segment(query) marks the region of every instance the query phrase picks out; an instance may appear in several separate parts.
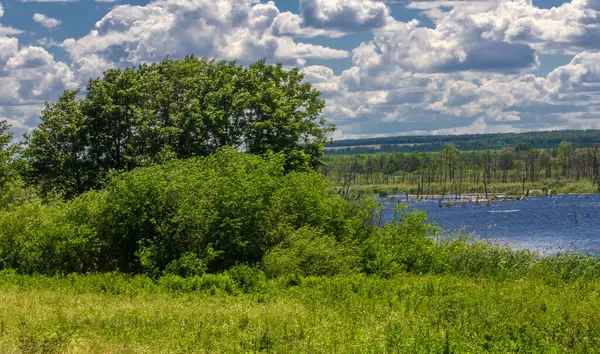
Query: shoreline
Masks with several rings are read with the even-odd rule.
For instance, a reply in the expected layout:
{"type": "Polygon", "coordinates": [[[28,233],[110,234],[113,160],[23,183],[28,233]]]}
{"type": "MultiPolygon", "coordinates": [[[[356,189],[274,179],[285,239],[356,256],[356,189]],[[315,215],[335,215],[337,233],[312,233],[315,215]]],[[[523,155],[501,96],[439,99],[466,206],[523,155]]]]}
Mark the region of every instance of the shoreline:
{"type": "MultiPolygon", "coordinates": [[[[600,195],[600,193],[556,193],[545,195],[537,195],[535,194],[522,196],[508,195],[505,193],[488,193],[488,198],[486,198],[484,193],[469,193],[462,193],[457,198],[456,194],[452,194],[440,195],[442,194],[424,195],[408,194],[409,201],[414,201],[419,198],[423,200],[452,200],[461,202],[466,201],[465,198],[470,199],[476,198],[480,201],[509,200],[518,200],[524,197],[527,198],[547,198],[559,196],[593,195],[600,195]]],[[[400,200],[408,198],[406,194],[391,194],[384,196],[379,197],[392,198],[397,198],[400,200]]]]}
{"type": "MultiPolygon", "coordinates": [[[[465,196],[480,196],[480,198],[485,198],[485,188],[483,184],[477,184],[467,183],[462,186],[446,184],[433,183],[429,185],[407,184],[357,184],[345,187],[348,191],[352,193],[377,195],[382,196],[392,195],[409,196],[418,196],[431,198],[435,198],[454,199],[456,195],[465,196]]],[[[575,195],[600,194],[598,186],[594,185],[592,181],[579,181],[545,180],[545,181],[518,183],[491,183],[487,185],[488,196],[494,198],[500,197],[514,199],[534,196],[575,195]]],[[[340,184],[333,183],[341,188],[340,184]]]]}

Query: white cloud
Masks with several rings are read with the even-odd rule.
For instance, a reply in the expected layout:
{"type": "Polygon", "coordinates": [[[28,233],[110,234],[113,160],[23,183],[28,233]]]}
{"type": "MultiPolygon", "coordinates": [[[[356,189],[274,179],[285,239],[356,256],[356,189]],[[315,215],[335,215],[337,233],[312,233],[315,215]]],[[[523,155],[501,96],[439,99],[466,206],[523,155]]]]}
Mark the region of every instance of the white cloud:
{"type": "Polygon", "coordinates": [[[38,23],[47,28],[48,29],[52,29],[56,27],[61,24],[61,21],[47,16],[43,14],[37,13],[36,12],[33,16],[33,20],[38,23]]]}
{"type": "MultiPolygon", "coordinates": [[[[22,105],[14,105],[4,106],[0,105],[0,120],[7,120],[11,127],[11,131],[15,132],[15,138],[17,139],[21,138],[23,134],[32,130],[39,122],[38,118],[44,107],[42,104],[26,104],[22,105]]],[[[0,89],[0,103],[2,100],[2,89],[0,89]]]]}
{"type": "Polygon", "coordinates": [[[331,29],[324,29],[309,27],[305,26],[302,19],[299,15],[288,12],[280,12],[275,18],[271,27],[274,35],[279,36],[286,36],[308,37],[325,36],[335,38],[343,37],[347,34],[345,32],[331,29]]]}
{"type": "Polygon", "coordinates": [[[340,87],[328,93],[328,113],[340,131],[336,134],[340,137],[371,135],[426,134],[437,134],[479,132],[520,131],[575,128],[585,129],[600,127],[600,52],[582,52],[574,57],[571,62],[552,71],[545,77],[530,74],[522,75],[487,74],[467,72],[459,73],[414,74],[405,78],[412,81],[406,82],[395,76],[397,84],[381,90],[370,89],[365,91],[348,90],[347,72],[337,77],[331,77],[331,73],[320,68],[306,68],[307,76],[318,85],[327,82],[338,82],[340,87]]]}
{"type": "Polygon", "coordinates": [[[18,39],[14,38],[0,36],[0,68],[4,65],[8,59],[18,52],[18,39]]]}
{"type": "Polygon", "coordinates": [[[343,58],[349,55],[348,51],[316,45],[298,42],[291,37],[277,35],[274,30],[275,19],[281,14],[273,2],[263,3],[244,0],[225,0],[221,1],[205,0],[155,0],[145,6],[124,5],[115,7],[97,23],[94,30],[82,38],[65,40],[62,45],[70,54],[76,67],[86,67],[86,57],[91,56],[113,63],[136,63],[163,59],[168,53],[177,56],[192,54],[251,62],[263,58],[301,66],[307,58],[343,58]]]}
{"type": "MultiPolygon", "coordinates": [[[[0,37],[3,36],[8,36],[21,34],[23,31],[10,27],[6,27],[1,24],[0,25],[0,37]]],[[[4,9],[1,3],[0,4],[0,18],[2,18],[4,14],[4,9]]],[[[3,55],[0,51],[0,57],[3,55]]]]}
{"type": "Polygon", "coordinates": [[[4,98],[11,97],[11,104],[30,104],[33,102],[54,99],[66,89],[73,89],[77,87],[74,75],[69,67],[64,63],[55,61],[52,55],[42,48],[34,46],[26,46],[17,51],[13,44],[11,44],[13,53],[7,60],[3,68],[0,68],[0,77],[4,78],[3,84],[4,98]]]}
{"type": "Polygon", "coordinates": [[[17,35],[23,33],[23,31],[12,27],[7,27],[0,24],[0,36],[8,36],[17,35]]]}
{"type": "Polygon", "coordinates": [[[300,13],[305,25],[309,27],[329,29],[352,32],[355,31],[363,31],[381,27],[391,20],[389,9],[384,3],[376,1],[366,0],[300,0],[300,13]]]}
{"type": "MultiPolygon", "coordinates": [[[[296,0],[300,7],[299,14],[281,11],[274,2],[265,0],[153,0],[144,6],[122,5],[112,7],[86,36],[63,40],[60,45],[71,57],[70,65],[59,62],[41,46],[52,49],[55,44],[51,39],[38,39],[34,45],[19,47],[18,29],[0,26],[0,116],[20,122],[23,129],[32,125],[34,108],[24,113],[16,107],[39,107],[44,98],[52,100],[66,88],[73,88],[111,68],[161,60],[168,54],[179,57],[189,54],[227,59],[248,63],[264,58],[286,64],[303,66],[304,78],[322,92],[328,104],[323,115],[338,126],[337,137],[418,133],[449,133],[515,131],[538,129],[600,127],[600,0],[575,0],[552,9],[537,8],[530,0],[447,0],[413,1],[335,0],[296,0]],[[534,75],[539,64],[538,54],[565,53],[574,55],[573,60],[544,76],[534,75]],[[432,21],[426,26],[416,20],[403,22],[392,19],[388,4],[399,2],[420,11],[432,21]],[[318,65],[305,66],[310,59],[342,59],[351,55],[352,65],[337,75],[339,60],[334,69],[321,60],[318,65]],[[354,40],[335,40],[358,32],[370,32],[372,37],[351,49],[346,46],[354,40]],[[330,38],[302,39],[319,36],[330,38]]],[[[0,4],[0,18],[4,11],[0,4]]]]}
{"type": "Polygon", "coordinates": [[[40,47],[25,47],[19,51],[16,55],[12,56],[7,62],[5,68],[6,71],[14,70],[27,69],[34,69],[47,66],[54,63],[53,57],[44,49],[40,47]]]}

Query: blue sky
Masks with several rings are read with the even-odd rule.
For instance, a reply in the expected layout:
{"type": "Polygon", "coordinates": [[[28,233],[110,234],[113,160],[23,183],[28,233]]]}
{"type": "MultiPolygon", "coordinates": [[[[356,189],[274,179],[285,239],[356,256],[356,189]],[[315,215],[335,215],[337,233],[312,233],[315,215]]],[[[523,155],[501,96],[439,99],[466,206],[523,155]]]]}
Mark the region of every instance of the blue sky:
{"type": "Polygon", "coordinates": [[[600,0],[428,0],[416,1],[394,0],[152,0],[70,0],[0,0],[0,119],[7,119],[18,134],[34,129],[45,101],[53,101],[65,90],[84,86],[89,79],[112,67],[129,67],[139,63],[157,61],[168,55],[178,57],[193,54],[250,63],[261,58],[303,68],[308,81],[322,91],[328,105],[323,116],[338,127],[333,137],[344,138],[408,134],[443,134],[600,128],[600,0]]]}

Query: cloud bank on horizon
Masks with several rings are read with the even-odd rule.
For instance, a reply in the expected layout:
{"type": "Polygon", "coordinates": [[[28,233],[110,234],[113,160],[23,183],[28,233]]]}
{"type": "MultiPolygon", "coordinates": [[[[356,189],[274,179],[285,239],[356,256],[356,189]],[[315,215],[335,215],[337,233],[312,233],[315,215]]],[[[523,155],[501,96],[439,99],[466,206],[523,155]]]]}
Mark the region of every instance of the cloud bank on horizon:
{"type": "Polygon", "coordinates": [[[322,91],[327,103],[324,117],[338,127],[333,137],[340,138],[409,134],[443,134],[600,128],[600,0],[574,0],[562,3],[551,0],[437,0],[415,1],[393,0],[292,0],[270,1],[248,0],[98,0],[94,2],[55,0],[0,0],[0,119],[7,119],[19,134],[34,128],[45,100],[53,101],[65,90],[84,86],[88,80],[113,67],[129,67],[144,62],[158,61],[169,55],[177,57],[193,54],[249,63],[261,59],[301,67],[309,81],[322,91]]]}

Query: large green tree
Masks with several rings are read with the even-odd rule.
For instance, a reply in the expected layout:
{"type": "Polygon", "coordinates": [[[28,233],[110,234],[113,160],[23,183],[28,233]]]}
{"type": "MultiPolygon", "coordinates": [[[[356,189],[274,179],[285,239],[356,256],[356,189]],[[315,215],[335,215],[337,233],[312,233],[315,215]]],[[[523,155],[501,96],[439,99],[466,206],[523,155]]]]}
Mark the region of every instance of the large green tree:
{"type": "Polygon", "coordinates": [[[180,60],[167,59],[159,63],[142,65],[134,69],[112,69],[104,73],[103,77],[91,80],[80,99],[77,91],[67,91],[54,103],[48,104],[41,116],[41,123],[27,139],[28,145],[25,155],[33,168],[31,176],[33,182],[55,187],[69,195],[98,187],[112,170],[128,170],[167,159],[211,155],[224,146],[231,146],[239,150],[255,154],[282,153],[287,156],[286,169],[293,170],[314,168],[318,165],[326,139],[326,133],[334,128],[320,116],[325,104],[317,90],[303,80],[303,75],[299,69],[286,70],[280,65],[271,65],[261,61],[245,67],[234,62],[203,59],[191,56],[180,60]]]}

